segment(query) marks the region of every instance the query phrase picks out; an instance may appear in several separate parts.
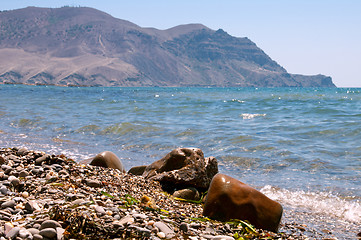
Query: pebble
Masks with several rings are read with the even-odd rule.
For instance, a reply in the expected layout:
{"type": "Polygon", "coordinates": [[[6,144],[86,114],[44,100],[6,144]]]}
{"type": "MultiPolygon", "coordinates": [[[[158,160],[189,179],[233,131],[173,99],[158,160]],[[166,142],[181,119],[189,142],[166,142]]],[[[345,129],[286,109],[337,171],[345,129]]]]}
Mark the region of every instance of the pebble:
{"type": "Polygon", "coordinates": [[[56,221],[52,220],[46,220],[44,221],[43,221],[40,227],[40,230],[48,228],[52,228],[55,229],[59,227],[60,228],[62,227],[61,224],[56,221]]]}
{"type": "Polygon", "coordinates": [[[56,229],[52,228],[47,228],[40,230],[39,234],[44,237],[49,238],[50,238],[50,239],[55,237],[57,234],[57,233],[56,229]]]}
{"type": "Polygon", "coordinates": [[[16,206],[16,202],[14,200],[11,200],[7,201],[1,204],[1,208],[3,209],[8,208],[14,208],[16,206]]]}
{"type": "Polygon", "coordinates": [[[15,239],[18,235],[20,231],[20,228],[19,227],[15,227],[13,228],[7,233],[5,237],[9,239],[15,239]]]}

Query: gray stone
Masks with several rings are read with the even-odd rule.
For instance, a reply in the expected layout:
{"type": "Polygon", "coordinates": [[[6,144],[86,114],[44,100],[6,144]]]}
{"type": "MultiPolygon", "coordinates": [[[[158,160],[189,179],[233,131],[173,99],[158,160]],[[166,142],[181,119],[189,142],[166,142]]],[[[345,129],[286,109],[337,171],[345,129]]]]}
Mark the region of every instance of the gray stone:
{"type": "Polygon", "coordinates": [[[4,195],[7,195],[8,191],[7,187],[3,185],[1,185],[0,189],[0,193],[4,195]]]}
{"type": "Polygon", "coordinates": [[[14,208],[16,204],[14,200],[10,200],[8,201],[7,201],[1,204],[1,208],[3,209],[8,208],[14,208]]]}
{"type": "Polygon", "coordinates": [[[193,188],[185,188],[187,189],[183,189],[175,191],[173,194],[174,197],[180,198],[184,199],[197,201],[200,200],[200,195],[197,189],[193,188]]]}
{"type": "Polygon", "coordinates": [[[24,178],[30,174],[26,171],[24,170],[22,170],[21,172],[20,170],[19,177],[20,177],[24,178]]]}
{"type": "Polygon", "coordinates": [[[88,186],[96,188],[101,187],[101,182],[97,180],[92,180],[92,179],[90,180],[86,180],[86,183],[88,186]]]}
{"type": "Polygon", "coordinates": [[[42,229],[39,233],[41,236],[52,239],[53,238],[56,236],[57,236],[57,231],[53,228],[44,228],[46,229],[42,229]]]}
{"type": "Polygon", "coordinates": [[[39,165],[38,166],[42,164],[43,162],[50,158],[50,155],[46,154],[40,157],[35,160],[35,165],[39,165]]]}
{"type": "Polygon", "coordinates": [[[32,238],[32,234],[26,229],[22,228],[23,229],[20,229],[18,236],[19,237],[23,239],[25,239],[32,238]]]}
{"type": "Polygon", "coordinates": [[[43,236],[42,236],[39,234],[34,234],[33,236],[33,240],[43,240],[44,239],[43,236]]]}
{"type": "Polygon", "coordinates": [[[17,155],[20,156],[24,156],[28,154],[30,152],[25,148],[21,148],[17,151],[17,155]]]}
{"type": "Polygon", "coordinates": [[[18,235],[20,231],[20,228],[19,227],[15,227],[13,228],[6,234],[6,238],[11,239],[15,239],[18,235]]]}
{"type": "Polygon", "coordinates": [[[61,228],[62,227],[58,227],[56,228],[57,236],[57,240],[62,240],[63,238],[63,234],[64,236],[65,229],[61,228]]]}
{"type": "Polygon", "coordinates": [[[142,235],[142,237],[147,238],[149,238],[151,235],[151,230],[150,230],[146,228],[135,226],[131,226],[128,228],[133,229],[142,235]]]}
{"type": "Polygon", "coordinates": [[[174,236],[175,232],[163,222],[156,222],[155,221],[154,226],[157,228],[166,235],[167,238],[170,238],[174,236]]]}
{"type": "Polygon", "coordinates": [[[62,228],[60,227],[62,227],[61,224],[56,221],[52,220],[47,220],[43,221],[41,225],[40,230],[48,228],[51,228],[56,229],[58,227],[62,228]]]}
{"type": "Polygon", "coordinates": [[[34,228],[30,228],[28,229],[27,229],[32,235],[39,234],[40,231],[38,229],[34,228]]]}
{"type": "Polygon", "coordinates": [[[95,208],[96,212],[101,215],[105,215],[106,212],[105,211],[103,207],[98,205],[96,205],[95,208]]]}

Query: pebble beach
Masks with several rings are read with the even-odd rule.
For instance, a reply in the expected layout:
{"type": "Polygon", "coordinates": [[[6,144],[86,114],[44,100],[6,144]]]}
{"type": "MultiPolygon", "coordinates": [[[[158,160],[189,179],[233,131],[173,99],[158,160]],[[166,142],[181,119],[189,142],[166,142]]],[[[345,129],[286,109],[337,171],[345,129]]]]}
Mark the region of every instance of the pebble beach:
{"type": "Polygon", "coordinates": [[[246,239],[334,239],[321,236],[316,231],[312,237],[303,233],[313,231],[300,223],[290,222],[288,218],[283,220],[278,234],[257,229],[245,221],[218,222],[202,216],[202,202],[189,202],[182,199],[177,199],[164,192],[158,182],[147,180],[140,176],[136,176],[114,169],[92,166],[78,163],[63,155],[51,155],[38,151],[32,151],[22,148],[5,148],[0,150],[0,239],[140,239],[246,239]]]}

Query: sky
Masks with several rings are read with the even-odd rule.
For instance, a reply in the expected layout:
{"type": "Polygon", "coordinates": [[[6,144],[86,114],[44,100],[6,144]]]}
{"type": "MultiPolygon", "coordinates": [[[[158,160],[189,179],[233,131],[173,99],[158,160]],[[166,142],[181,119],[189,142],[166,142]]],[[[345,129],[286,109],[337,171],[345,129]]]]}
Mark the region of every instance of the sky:
{"type": "Polygon", "coordinates": [[[361,0],[355,0],[130,0],[10,0],[0,0],[0,10],[11,10],[30,6],[45,7],[80,6],[91,7],[106,12],[114,17],[130,21],[142,27],[152,27],[160,29],[167,29],[181,24],[200,23],[214,30],[222,29],[231,35],[237,37],[247,37],[255,43],[267,54],[290,73],[309,75],[322,74],[331,76],[337,87],[361,87],[361,0]]]}

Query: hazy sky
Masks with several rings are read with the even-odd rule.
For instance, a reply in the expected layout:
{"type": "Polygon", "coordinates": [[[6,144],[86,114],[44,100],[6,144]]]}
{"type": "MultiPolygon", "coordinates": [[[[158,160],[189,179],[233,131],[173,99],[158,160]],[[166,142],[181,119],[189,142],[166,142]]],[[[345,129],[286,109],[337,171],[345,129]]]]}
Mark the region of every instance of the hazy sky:
{"type": "Polygon", "coordinates": [[[75,6],[88,6],[104,11],[115,17],[128,20],[142,27],[154,27],[160,29],[166,29],[177,25],[191,23],[201,23],[214,30],[221,28],[233,36],[249,38],[253,41],[273,59],[285,68],[288,72],[309,75],[321,73],[332,77],[335,84],[339,87],[361,87],[361,0],[355,0],[217,0],[89,0],[1,0],[0,9],[7,10],[21,8],[28,6],[48,7],[75,6]]]}

